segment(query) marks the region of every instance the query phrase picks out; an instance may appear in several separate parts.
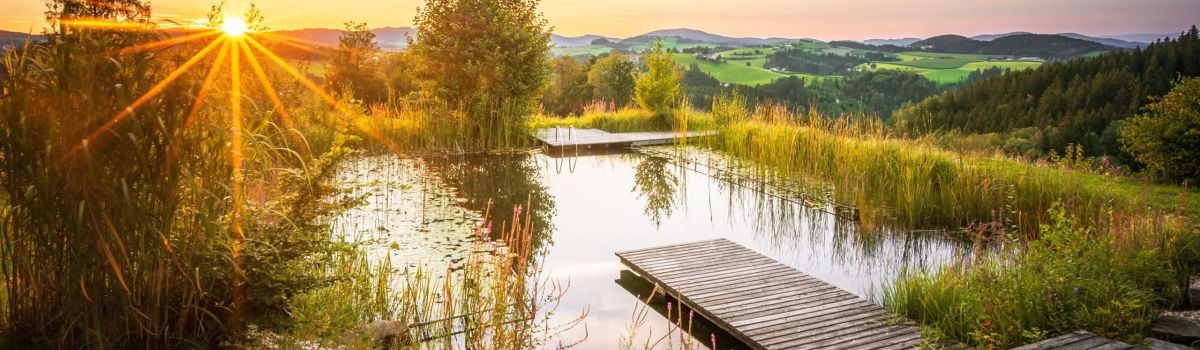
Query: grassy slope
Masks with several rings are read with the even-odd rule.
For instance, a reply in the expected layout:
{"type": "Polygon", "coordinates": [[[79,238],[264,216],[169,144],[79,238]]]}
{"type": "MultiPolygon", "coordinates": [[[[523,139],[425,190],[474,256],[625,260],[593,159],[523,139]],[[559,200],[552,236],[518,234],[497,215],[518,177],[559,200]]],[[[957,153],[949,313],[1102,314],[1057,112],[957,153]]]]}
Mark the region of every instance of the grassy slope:
{"type": "Polygon", "coordinates": [[[959,59],[935,59],[940,62],[922,63],[918,61],[890,62],[875,62],[876,69],[887,69],[909,71],[919,74],[935,82],[942,84],[949,84],[958,82],[966,78],[971,72],[996,67],[1017,70],[1029,69],[1038,67],[1043,63],[1039,62],[1013,61],[986,61],[964,62],[959,59]],[[955,62],[943,64],[949,61],[955,62]]]}

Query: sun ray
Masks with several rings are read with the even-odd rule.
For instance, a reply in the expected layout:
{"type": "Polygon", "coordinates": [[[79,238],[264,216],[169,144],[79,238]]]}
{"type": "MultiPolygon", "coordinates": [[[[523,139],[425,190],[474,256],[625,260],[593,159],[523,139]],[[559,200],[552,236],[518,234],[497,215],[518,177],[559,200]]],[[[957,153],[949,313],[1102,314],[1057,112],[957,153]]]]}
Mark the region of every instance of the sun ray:
{"type": "Polygon", "coordinates": [[[399,149],[395,144],[374,132],[368,127],[362,123],[355,120],[352,112],[330,94],[288,64],[281,58],[271,52],[254,39],[249,36],[244,39],[264,56],[275,63],[288,73],[297,79],[304,85],[334,107],[337,111],[343,115],[344,119],[357,127],[371,137],[382,144],[391,151],[398,153],[399,149]]]}
{"type": "Polygon", "coordinates": [[[243,189],[244,185],[243,162],[242,118],[241,113],[242,102],[241,91],[240,57],[241,49],[235,44],[230,48],[231,108],[230,135],[231,139],[230,158],[232,177],[232,215],[231,219],[232,229],[232,236],[231,252],[234,264],[233,302],[234,322],[240,322],[232,325],[235,334],[240,333],[241,329],[240,321],[242,312],[242,245],[244,238],[244,231],[241,223],[243,212],[243,189]]]}
{"type": "Polygon", "coordinates": [[[74,148],[63,156],[63,160],[68,159],[81,150],[93,140],[101,135],[130,115],[138,108],[148,102],[159,94],[168,86],[193,66],[198,63],[220,44],[225,39],[221,38],[212,42],[206,46],[175,70],[118,114],[85,138],[74,148]]]}
{"type": "Polygon", "coordinates": [[[208,30],[197,33],[190,34],[139,45],[122,48],[118,50],[115,50],[117,54],[129,54],[142,52],[174,45],[181,44],[213,36],[220,34],[221,32],[213,30],[208,30]]]}
{"type": "MultiPolygon", "coordinates": [[[[246,53],[245,56],[268,98],[279,114],[289,137],[300,146],[304,146],[303,140],[296,134],[296,130],[292,120],[272,84],[267,76],[265,71],[244,39],[237,42],[242,51],[246,53]]],[[[305,146],[305,153],[310,152],[305,146]]]]}
{"type": "Polygon", "coordinates": [[[318,42],[310,40],[272,33],[260,33],[259,37],[270,41],[284,44],[294,48],[304,50],[313,53],[325,53],[314,48],[315,47],[321,47],[328,46],[328,44],[318,42]]]}
{"type": "Polygon", "coordinates": [[[203,104],[207,99],[213,84],[215,84],[218,73],[224,65],[225,58],[228,57],[231,45],[229,41],[225,41],[222,46],[212,66],[207,74],[194,103],[188,115],[185,119],[184,124],[185,129],[191,127],[203,104]]]}

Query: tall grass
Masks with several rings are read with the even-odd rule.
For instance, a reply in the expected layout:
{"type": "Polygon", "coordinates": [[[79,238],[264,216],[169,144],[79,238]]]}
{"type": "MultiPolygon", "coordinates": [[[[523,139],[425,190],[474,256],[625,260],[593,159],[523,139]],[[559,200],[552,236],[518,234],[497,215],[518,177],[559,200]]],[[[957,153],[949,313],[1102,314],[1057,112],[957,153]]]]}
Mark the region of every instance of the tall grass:
{"type": "Polygon", "coordinates": [[[1153,186],[992,156],[963,155],[936,148],[924,142],[893,137],[875,122],[828,118],[819,114],[793,115],[779,107],[757,110],[749,120],[731,122],[722,128],[713,146],[729,154],[748,160],[766,175],[788,178],[804,184],[832,184],[837,202],[858,207],[866,227],[888,223],[910,228],[944,228],[953,230],[984,223],[998,223],[996,233],[1020,232],[1034,237],[1053,203],[1061,201],[1069,213],[1088,226],[1102,228],[1109,224],[1111,210],[1150,215],[1169,215],[1175,212],[1178,195],[1187,191],[1179,188],[1177,193],[1161,193],[1142,190],[1153,186]]]}
{"type": "Polygon", "coordinates": [[[463,271],[430,271],[422,268],[395,270],[388,259],[372,262],[359,250],[352,249],[327,262],[323,270],[339,282],[297,297],[295,313],[300,325],[281,343],[294,345],[315,344],[369,348],[382,344],[396,348],[458,348],[525,349],[571,344],[547,344],[561,333],[579,325],[586,316],[586,311],[573,321],[562,324],[549,322],[568,287],[542,275],[542,267],[534,261],[536,232],[531,209],[526,211],[530,202],[513,210],[506,224],[494,225],[506,228],[498,232],[490,232],[491,222],[486,222],[477,229],[477,239],[463,271]],[[494,241],[488,237],[502,237],[494,241]]]}
{"type": "Polygon", "coordinates": [[[691,110],[686,107],[680,109],[666,117],[655,116],[655,113],[636,108],[611,109],[599,104],[589,108],[580,116],[559,117],[540,114],[534,116],[530,122],[530,128],[535,130],[540,129],[559,127],[572,127],[582,129],[598,129],[610,132],[676,131],[686,130],[695,131],[713,130],[717,125],[709,114],[691,110]]]}
{"type": "Polygon", "coordinates": [[[1014,245],[995,251],[983,251],[975,257],[938,271],[910,271],[884,292],[884,303],[890,310],[918,321],[941,336],[956,339],[980,348],[1011,348],[1079,329],[1136,343],[1162,308],[1174,305],[1182,297],[1180,281],[1185,285],[1197,258],[1197,233],[1171,222],[1144,218],[1130,218],[1108,232],[1089,229],[1056,206],[1049,211],[1049,218],[1040,230],[1040,239],[1024,245],[1014,245]]]}
{"type": "MultiPolygon", "coordinates": [[[[112,29],[98,30],[76,28],[45,43],[5,53],[4,66],[9,73],[0,100],[0,183],[8,197],[0,227],[0,275],[4,280],[3,332],[22,346],[89,348],[128,348],[215,347],[241,344],[243,325],[286,326],[287,298],[323,283],[309,270],[329,244],[328,219],[347,204],[329,181],[337,162],[351,153],[334,139],[325,155],[308,156],[307,142],[266,108],[251,107],[245,111],[242,130],[230,126],[229,76],[217,76],[206,106],[193,112],[207,68],[201,63],[127,115],[114,120],[200,48],[192,46],[130,53],[113,50],[164,38],[163,34],[112,29]],[[231,141],[245,139],[241,152],[230,152],[231,141]]],[[[259,93],[248,91],[244,98],[268,105],[259,93]]]]}

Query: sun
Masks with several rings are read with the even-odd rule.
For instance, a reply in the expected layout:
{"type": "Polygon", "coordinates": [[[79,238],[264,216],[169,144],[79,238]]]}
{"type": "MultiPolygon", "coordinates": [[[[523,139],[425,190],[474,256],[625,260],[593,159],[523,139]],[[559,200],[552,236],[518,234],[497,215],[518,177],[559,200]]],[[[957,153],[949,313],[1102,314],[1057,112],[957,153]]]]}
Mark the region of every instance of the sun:
{"type": "Polygon", "coordinates": [[[220,30],[229,36],[236,37],[242,36],[250,30],[243,19],[239,17],[226,17],[220,26],[220,30]]]}

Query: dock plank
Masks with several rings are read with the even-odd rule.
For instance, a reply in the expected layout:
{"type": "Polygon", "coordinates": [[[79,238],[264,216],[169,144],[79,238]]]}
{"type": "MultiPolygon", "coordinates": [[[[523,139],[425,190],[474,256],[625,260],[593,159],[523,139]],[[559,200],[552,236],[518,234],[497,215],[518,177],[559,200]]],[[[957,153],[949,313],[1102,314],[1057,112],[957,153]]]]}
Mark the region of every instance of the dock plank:
{"type": "Polygon", "coordinates": [[[671,144],[680,139],[689,139],[715,135],[713,131],[691,131],[686,133],[678,132],[646,132],[612,133],[596,129],[547,128],[538,130],[532,134],[538,140],[545,145],[553,147],[626,147],[671,144]]]}
{"type": "Polygon", "coordinates": [[[1012,350],[1090,350],[1094,349],[1115,350],[1135,349],[1136,347],[1126,343],[1102,337],[1092,333],[1083,330],[1073,332],[1039,342],[1015,348],[1012,350]]]}
{"type": "Polygon", "coordinates": [[[809,349],[826,348],[847,349],[914,348],[923,342],[918,328],[905,320],[888,314],[885,309],[855,295],[725,239],[717,239],[622,252],[616,254],[630,270],[655,284],[662,290],[754,349],[809,349]]]}

